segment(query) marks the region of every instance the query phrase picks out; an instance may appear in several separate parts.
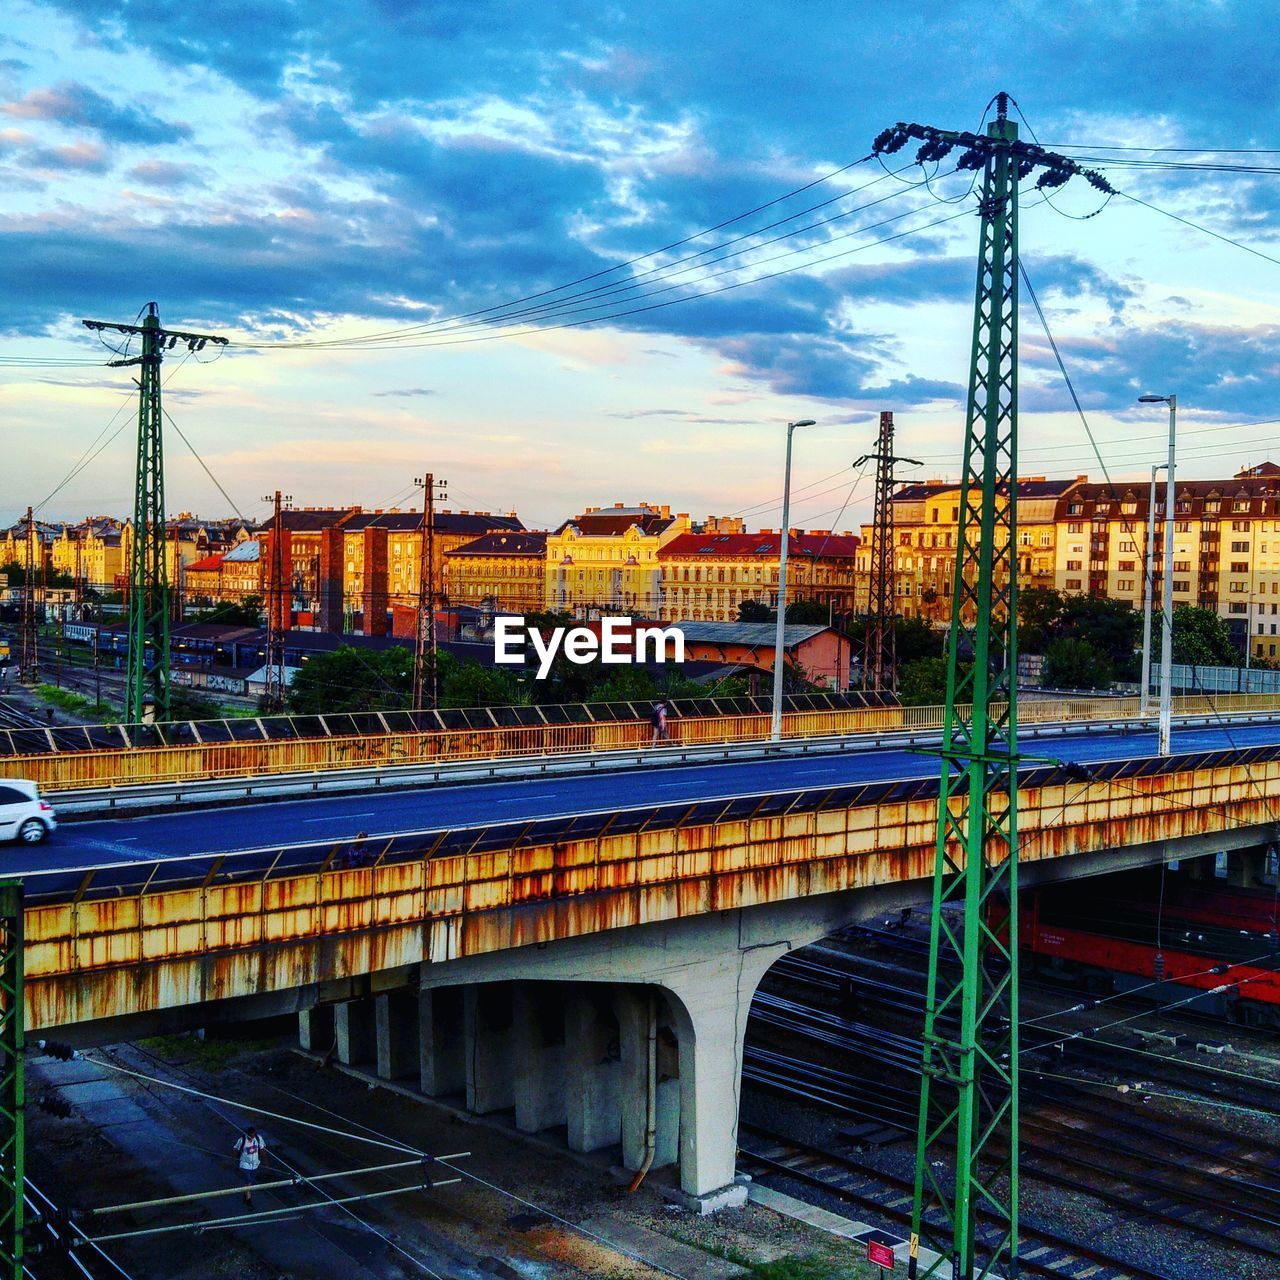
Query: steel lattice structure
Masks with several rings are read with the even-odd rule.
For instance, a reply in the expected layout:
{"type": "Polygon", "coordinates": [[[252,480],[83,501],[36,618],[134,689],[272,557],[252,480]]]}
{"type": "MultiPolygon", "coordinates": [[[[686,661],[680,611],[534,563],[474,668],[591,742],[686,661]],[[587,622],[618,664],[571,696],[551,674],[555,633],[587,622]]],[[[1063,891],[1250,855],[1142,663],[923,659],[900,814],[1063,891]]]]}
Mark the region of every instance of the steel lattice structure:
{"type": "Polygon", "coordinates": [[[25,1158],[24,1125],[25,1087],[24,1083],[23,894],[20,882],[0,883],[0,1274],[7,1280],[22,1280],[24,1273],[24,1196],[25,1158]]]}
{"type": "Polygon", "coordinates": [[[894,467],[899,461],[921,466],[915,459],[896,457],[893,453],[894,422],[891,410],[880,413],[880,431],[876,452],[862,456],[853,464],[859,468],[873,459],[877,464],[873,527],[869,574],[869,604],[864,643],[863,688],[869,690],[892,690],[896,688],[896,550],[894,546],[894,516],[892,503],[895,480],[894,467]]]}
{"type": "Polygon", "coordinates": [[[922,142],[917,158],[924,164],[963,147],[956,168],[981,170],[980,239],[952,607],[947,650],[948,677],[936,846],[909,1277],[949,1274],[956,1280],[1018,1275],[1017,790],[1017,586],[1016,571],[1018,182],[1040,167],[1039,188],[1052,190],[1078,173],[1105,191],[1105,180],[1065,158],[1019,141],[1003,92],[985,136],[902,123],[876,138],[875,152],[892,154],[913,138],[922,142]],[[978,1238],[979,1207],[992,1225],[978,1238]],[[921,1262],[922,1240],[937,1256],[921,1262]]]}
{"type": "Polygon", "coordinates": [[[109,331],[142,339],[141,355],[109,361],[111,367],[139,366],[139,409],[134,511],[128,577],[129,637],[125,689],[125,720],[142,723],[150,685],[155,719],[168,720],[170,709],[170,615],[164,489],[162,411],[160,369],[164,350],[184,341],[193,353],[209,343],[226,346],[227,338],[165,329],[160,326],[157,304],[151,301],[141,325],[84,320],[83,325],[99,333],[109,331]],[[149,670],[145,659],[148,640],[153,648],[153,661],[149,670]]]}

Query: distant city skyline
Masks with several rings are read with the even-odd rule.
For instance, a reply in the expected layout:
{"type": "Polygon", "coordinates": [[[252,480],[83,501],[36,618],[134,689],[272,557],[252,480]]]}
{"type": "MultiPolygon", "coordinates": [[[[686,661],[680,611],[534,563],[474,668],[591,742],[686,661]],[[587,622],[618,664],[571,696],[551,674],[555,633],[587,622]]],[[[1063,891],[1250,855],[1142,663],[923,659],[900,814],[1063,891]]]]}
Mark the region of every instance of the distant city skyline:
{"type": "MultiPolygon", "coordinates": [[[[855,529],[868,518],[872,484],[847,466],[872,447],[878,411],[895,411],[899,450],[926,463],[902,479],[956,475],[970,334],[976,226],[955,175],[889,177],[864,155],[879,129],[902,118],[972,129],[997,89],[1011,90],[1036,138],[1100,165],[1121,158],[1220,166],[1171,170],[1107,166],[1116,187],[1255,251],[1230,245],[1121,196],[1099,212],[1097,192],[1073,182],[1048,204],[1025,192],[1021,252],[1113,475],[1137,480],[1163,455],[1163,412],[1133,403],[1141,391],[1179,394],[1181,474],[1212,478],[1266,459],[1280,410],[1274,155],[1228,156],[1208,149],[1274,147],[1277,105],[1255,5],[1183,3],[1177,12],[1098,10],[975,2],[922,21],[900,6],[874,2],[844,11],[659,2],[633,10],[434,4],[429,12],[337,2],[320,11],[269,0],[252,7],[89,9],[78,0],[15,0],[0,39],[0,248],[7,266],[0,353],[0,525],[37,503],[48,521],[132,510],[130,371],[58,362],[110,357],[80,318],[128,321],[153,298],[164,321],[248,341],[333,339],[347,345],[169,355],[166,407],[246,520],[266,515],[261,496],[278,487],[317,504],[411,505],[423,470],[448,478],[452,509],[518,510],[528,526],[551,527],[584,503],[645,498],[699,515],[744,513],[755,527],[778,527],[783,422],[813,416],[820,425],[797,440],[793,525],[855,529]],[[417,336],[351,346],[351,339],[482,312],[524,298],[515,316],[557,326],[495,339],[471,320],[417,336]],[[686,245],[683,239],[813,183],[811,189],[686,245]],[[680,259],[749,232],[686,270],[680,259]],[[1102,145],[1187,152],[1102,151],[1102,145]]],[[[1032,307],[1023,303],[1021,473],[1102,478],[1032,307]]],[[[167,507],[220,514],[230,506],[172,426],[166,428],[167,507]]]]}

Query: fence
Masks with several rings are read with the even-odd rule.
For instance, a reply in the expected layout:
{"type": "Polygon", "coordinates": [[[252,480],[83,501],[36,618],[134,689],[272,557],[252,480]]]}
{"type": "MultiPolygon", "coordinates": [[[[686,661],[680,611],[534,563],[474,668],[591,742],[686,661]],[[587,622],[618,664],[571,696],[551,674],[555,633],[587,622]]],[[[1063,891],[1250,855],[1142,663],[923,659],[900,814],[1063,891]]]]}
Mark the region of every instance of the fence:
{"type": "MultiPolygon", "coordinates": [[[[126,748],[57,750],[48,738],[45,750],[0,757],[0,777],[25,777],[53,791],[370,767],[635,750],[648,746],[652,733],[645,716],[628,719],[604,718],[586,722],[497,725],[491,715],[489,726],[406,730],[390,729],[381,715],[382,732],[370,729],[312,737],[271,737],[272,720],[237,722],[257,726],[255,739],[172,741],[126,748]]],[[[797,739],[849,734],[941,730],[944,708],[846,705],[791,709],[783,717],[783,737],[797,739]]],[[[770,716],[764,711],[736,714],[726,709],[725,714],[680,715],[669,722],[672,740],[688,745],[760,742],[770,737],[770,716]]],[[[1022,701],[1018,711],[1019,724],[1084,723],[1137,718],[1138,698],[1065,698],[1022,701]]],[[[1178,696],[1173,702],[1176,715],[1233,715],[1280,711],[1280,694],[1178,696]]],[[[541,712],[564,712],[565,708],[541,708],[541,712]]]]}

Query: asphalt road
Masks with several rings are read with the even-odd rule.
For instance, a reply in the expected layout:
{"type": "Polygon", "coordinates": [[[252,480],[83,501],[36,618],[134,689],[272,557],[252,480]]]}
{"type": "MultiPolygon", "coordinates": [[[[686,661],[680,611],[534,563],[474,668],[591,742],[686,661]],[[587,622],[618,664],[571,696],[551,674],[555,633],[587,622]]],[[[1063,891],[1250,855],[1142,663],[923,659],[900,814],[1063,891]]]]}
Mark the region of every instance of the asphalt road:
{"type": "MultiPolygon", "coordinates": [[[[935,756],[896,749],[680,766],[594,775],[528,778],[242,805],[217,805],[166,814],[66,823],[43,845],[32,848],[14,845],[0,851],[4,874],[12,875],[144,862],[179,855],[201,855],[347,839],[362,833],[371,837],[680,802],[934,776],[939,767],[935,756]]],[[[1093,731],[1028,741],[1024,756],[1084,763],[1155,755],[1155,734],[1093,731]]],[[[1280,723],[1174,732],[1174,751],[1180,753],[1280,743],[1280,723]]]]}

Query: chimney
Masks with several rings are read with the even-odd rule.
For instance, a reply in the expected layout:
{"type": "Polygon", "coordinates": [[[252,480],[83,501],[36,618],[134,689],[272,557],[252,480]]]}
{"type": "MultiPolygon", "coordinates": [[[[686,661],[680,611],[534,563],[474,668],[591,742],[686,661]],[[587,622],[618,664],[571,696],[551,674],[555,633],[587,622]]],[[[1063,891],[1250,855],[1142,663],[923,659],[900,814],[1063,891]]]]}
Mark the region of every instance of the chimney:
{"type": "Polygon", "coordinates": [[[662,504],[660,508],[660,513],[663,518],[669,518],[671,513],[670,504],[662,504]]]}
{"type": "Polygon", "coordinates": [[[614,508],[619,509],[623,508],[625,504],[620,501],[614,503],[614,508]]]}

